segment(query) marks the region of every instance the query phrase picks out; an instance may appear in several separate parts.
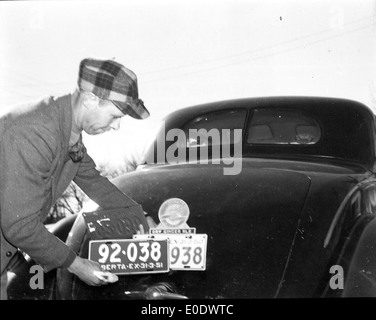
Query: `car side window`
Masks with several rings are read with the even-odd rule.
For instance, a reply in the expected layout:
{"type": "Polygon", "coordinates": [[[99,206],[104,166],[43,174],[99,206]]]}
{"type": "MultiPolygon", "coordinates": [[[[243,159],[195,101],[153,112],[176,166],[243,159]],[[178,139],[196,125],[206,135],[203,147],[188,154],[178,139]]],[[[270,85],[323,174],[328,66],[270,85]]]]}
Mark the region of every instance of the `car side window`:
{"type": "Polygon", "coordinates": [[[361,208],[362,201],[361,192],[359,191],[357,191],[350,200],[349,216],[351,220],[353,220],[357,218],[362,212],[362,206],[361,208]]]}
{"type": "Polygon", "coordinates": [[[339,225],[343,236],[347,236],[353,226],[354,223],[357,218],[361,215],[362,211],[362,195],[360,190],[357,190],[352,196],[349,200],[342,214],[342,219],[340,219],[340,221],[339,225]]]}
{"type": "Polygon", "coordinates": [[[247,111],[242,109],[238,109],[236,110],[231,110],[219,111],[201,115],[187,122],[182,128],[187,138],[187,148],[225,145],[241,143],[242,135],[234,134],[235,130],[238,129],[243,130],[247,111]]]}
{"type": "Polygon", "coordinates": [[[330,242],[333,247],[340,241],[345,241],[354,226],[356,221],[361,217],[365,215],[376,215],[376,185],[370,185],[362,189],[356,191],[347,202],[343,210],[338,218],[333,221],[335,224],[333,229],[329,232],[325,241],[325,246],[330,242]]]}
{"type": "Polygon", "coordinates": [[[376,213],[376,188],[375,186],[371,186],[363,190],[363,199],[364,213],[366,214],[370,214],[375,215],[376,213]]]}
{"type": "Polygon", "coordinates": [[[340,239],[347,236],[353,226],[355,221],[362,213],[362,205],[363,199],[361,190],[357,190],[351,196],[346,202],[347,203],[342,203],[335,216],[328,231],[326,238],[324,242],[324,246],[325,248],[330,242],[332,246],[336,245],[340,239]]]}
{"type": "Polygon", "coordinates": [[[255,109],[251,121],[247,137],[247,143],[252,144],[256,144],[299,145],[315,144],[320,140],[321,134],[320,126],[314,118],[304,114],[298,110],[278,109],[264,108],[266,109],[255,109]]]}

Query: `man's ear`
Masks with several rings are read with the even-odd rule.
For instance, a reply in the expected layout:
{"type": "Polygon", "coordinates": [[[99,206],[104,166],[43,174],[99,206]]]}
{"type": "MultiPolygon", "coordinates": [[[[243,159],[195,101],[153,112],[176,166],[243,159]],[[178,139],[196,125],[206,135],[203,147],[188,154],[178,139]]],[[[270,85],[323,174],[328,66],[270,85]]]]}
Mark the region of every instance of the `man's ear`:
{"type": "Polygon", "coordinates": [[[88,109],[91,109],[97,106],[98,106],[99,100],[99,98],[92,93],[90,92],[85,92],[85,94],[83,102],[84,107],[88,109]]]}

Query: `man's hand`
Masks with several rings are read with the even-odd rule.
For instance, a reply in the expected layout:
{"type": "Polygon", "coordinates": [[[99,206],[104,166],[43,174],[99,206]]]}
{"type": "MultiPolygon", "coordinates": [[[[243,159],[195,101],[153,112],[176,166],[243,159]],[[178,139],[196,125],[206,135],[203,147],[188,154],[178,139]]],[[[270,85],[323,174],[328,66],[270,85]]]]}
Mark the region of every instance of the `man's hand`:
{"type": "MultiPolygon", "coordinates": [[[[146,216],[147,224],[148,222],[149,229],[152,228],[156,228],[157,226],[157,225],[153,219],[152,217],[148,216],[146,216]]],[[[139,227],[139,231],[137,231],[137,234],[145,234],[145,232],[144,228],[142,224],[140,224],[139,227]]],[[[144,212],[145,215],[148,215],[146,214],[148,213],[144,212]]]]}
{"type": "Polygon", "coordinates": [[[148,216],[147,215],[146,219],[148,223],[149,229],[151,228],[155,228],[157,227],[157,223],[154,221],[152,217],[148,216]]]}
{"type": "Polygon", "coordinates": [[[104,285],[118,281],[118,277],[116,275],[109,272],[104,272],[100,267],[99,263],[82,258],[77,256],[73,262],[69,268],[68,266],[68,271],[74,274],[87,284],[93,286],[99,286],[104,285]]]}

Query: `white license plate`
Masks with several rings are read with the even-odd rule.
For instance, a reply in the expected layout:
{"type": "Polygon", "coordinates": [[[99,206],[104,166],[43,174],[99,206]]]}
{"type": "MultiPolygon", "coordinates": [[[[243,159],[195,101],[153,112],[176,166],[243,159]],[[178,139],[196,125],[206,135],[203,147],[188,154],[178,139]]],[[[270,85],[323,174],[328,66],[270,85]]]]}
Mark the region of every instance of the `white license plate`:
{"type": "Polygon", "coordinates": [[[203,271],[206,269],[207,236],[206,234],[191,234],[187,235],[177,234],[154,234],[152,235],[133,235],[133,239],[145,239],[164,240],[168,239],[169,243],[169,265],[170,269],[175,270],[196,271],[194,270],[203,271]]]}
{"type": "Polygon", "coordinates": [[[133,239],[115,239],[113,240],[93,240],[89,242],[89,260],[96,261],[100,264],[102,269],[117,274],[130,274],[153,273],[169,272],[169,255],[168,242],[165,238],[160,240],[152,239],[139,240],[133,239]]]}

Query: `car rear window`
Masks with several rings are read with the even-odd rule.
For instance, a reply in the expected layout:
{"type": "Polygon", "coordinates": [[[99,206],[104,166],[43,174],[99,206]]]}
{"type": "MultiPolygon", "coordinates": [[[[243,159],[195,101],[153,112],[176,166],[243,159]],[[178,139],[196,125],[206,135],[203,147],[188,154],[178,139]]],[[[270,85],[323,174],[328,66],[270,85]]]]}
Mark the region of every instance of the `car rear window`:
{"type": "Polygon", "coordinates": [[[236,129],[243,130],[247,111],[242,109],[238,109],[236,110],[229,110],[214,112],[207,114],[201,115],[191,120],[183,126],[182,130],[185,132],[187,139],[187,148],[223,145],[241,143],[242,136],[237,135],[235,138],[234,131],[236,129]],[[199,134],[197,137],[191,133],[192,131],[205,132],[209,134],[199,134]],[[216,133],[220,139],[214,139],[216,133]],[[236,141],[237,138],[240,141],[236,141]]]}
{"type": "Polygon", "coordinates": [[[253,144],[302,145],[310,145],[315,144],[321,139],[321,130],[317,121],[308,115],[304,114],[298,110],[276,109],[266,109],[255,109],[251,121],[247,137],[247,144],[253,144]]]}

